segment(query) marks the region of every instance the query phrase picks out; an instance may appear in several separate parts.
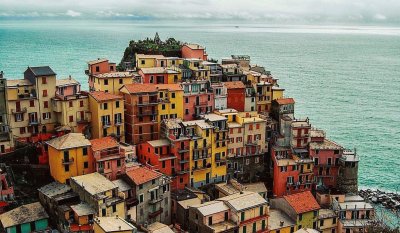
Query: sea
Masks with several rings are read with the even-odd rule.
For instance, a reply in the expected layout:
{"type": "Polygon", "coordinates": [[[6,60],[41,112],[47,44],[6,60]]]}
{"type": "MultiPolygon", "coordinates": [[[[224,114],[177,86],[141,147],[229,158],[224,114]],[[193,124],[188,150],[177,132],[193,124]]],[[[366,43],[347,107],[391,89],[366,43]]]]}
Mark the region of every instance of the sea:
{"type": "Polygon", "coordinates": [[[393,26],[353,25],[271,25],[266,22],[249,23],[245,22],[181,20],[183,21],[131,20],[46,20],[24,19],[16,20],[0,19],[0,68],[8,79],[22,78],[27,66],[38,66],[49,65],[61,79],[70,75],[81,82],[83,90],[89,86],[84,71],[87,67],[87,61],[99,58],[106,58],[119,64],[124,51],[130,40],[139,40],[153,37],[157,31],[162,39],[173,37],[180,41],[198,43],[206,47],[209,57],[220,60],[231,55],[250,55],[252,63],[266,67],[279,81],[279,85],[285,88],[285,96],[295,98],[295,114],[297,118],[309,118],[313,127],[324,129],[329,138],[349,149],[355,149],[360,158],[359,171],[359,184],[361,188],[371,188],[400,193],[400,27],[393,26]]]}

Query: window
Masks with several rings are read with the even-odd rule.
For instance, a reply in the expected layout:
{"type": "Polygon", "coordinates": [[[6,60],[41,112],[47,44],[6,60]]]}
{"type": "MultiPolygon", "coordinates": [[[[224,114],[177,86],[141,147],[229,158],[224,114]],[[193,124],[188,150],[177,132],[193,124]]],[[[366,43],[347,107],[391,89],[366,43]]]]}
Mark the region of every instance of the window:
{"type": "Polygon", "coordinates": [[[175,98],[175,93],[171,93],[171,98],[175,98]]]}
{"type": "Polygon", "coordinates": [[[30,107],[35,107],[34,100],[30,100],[30,107]]]}
{"type": "Polygon", "coordinates": [[[121,167],[121,160],[117,160],[117,167],[121,167]]]}
{"type": "Polygon", "coordinates": [[[51,119],[51,113],[49,112],[45,113],[43,113],[42,116],[43,116],[43,120],[51,119]]]}
{"type": "Polygon", "coordinates": [[[320,227],[323,226],[324,226],[324,220],[322,218],[320,221],[320,227]]]}
{"type": "Polygon", "coordinates": [[[145,64],[145,60],[141,60],[141,64],[144,65],[145,64]]]}
{"type": "Polygon", "coordinates": [[[319,163],[319,159],[318,158],[314,158],[314,165],[318,165],[319,163]]]}
{"type": "MultiPolygon", "coordinates": [[[[96,66],[95,68],[96,72],[99,72],[99,66],[96,66]]],[[[103,217],[105,215],[104,213],[103,217]]]]}
{"type": "Polygon", "coordinates": [[[87,169],[88,167],[88,162],[84,162],[84,168],[87,169]]]}
{"type": "Polygon", "coordinates": [[[143,184],[140,184],[139,187],[139,189],[143,189],[143,184]]]}
{"type": "Polygon", "coordinates": [[[259,209],[260,211],[259,215],[261,216],[264,215],[264,210],[262,205],[259,209]]]}
{"type": "Polygon", "coordinates": [[[104,85],[108,85],[108,80],[106,78],[104,81],[104,85]]]}
{"type": "Polygon", "coordinates": [[[185,109],[185,115],[188,115],[189,113],[189,109],[185,109]]]}
{"type": "Polygon", "coordinates": [[[187,96],[185,99],[185,103],[188,103],[189,102],[189,98],[187,96]]]}
{"type": "Polygon", "coordinates": [[[44,101],[44,108],[48,108],[48,101],[44,101]]]}
{"type": "Polygon", "coordinates": [[[243,233],[246,233],[247,229],[246,230],[246,226],[243,226],[243,233]]]}
{"type": "Polygon", "coordinates": [[[26,132],[26,131],[25,127],[21,127],[20,130],[20,134],[25,134],[26,132]]]}
{"type": "Polygon", "coordinates": [[[108,109],[108,103],[104,103],[103,105],[103,109],[106,110],[108,109]]]}
{"type": "Polygon", "coordinates": [[[73,122],[73,116],[69,116],[69,122],[73,122]]]}
{"type": "Polygon", "coordinates": [[[15,115],[15,121],[18,122],[23,121],[23,114],[19,113],[15,115]]]}
{"type": "Polygon", "coordinates": [[[85,146],[82,150],[83,155],[88,155],[88,148],[86,147],[85,146]]]}
{"type": "Polygon", "coordinates": [[[43,90],[42,96],[45,97],[47,97],[47,90],[43,90]]]}
{"type": "Polygon", "coordinates": [[[173,109],[175,109],[175,104],[172,104],[171,107],[173,109]]]}
{"type": "Polygon", "coordinates": [[[246,159],[245,163],[247,164],[245,165],[249,165],[250,163],[250,159],[246,159]]]}
{"type": "Polygon", "coordinates": [[[144,194],[140,194],[139,197],[139,203],[143,203],[144,201],[144,194]]]}
{"type": "MultiPolygon", "coordinates": [[[[298,217],[300,222],[301,220],[302,222],[302,214],[300,213],[298,217]]],[[[300,230],[300,227],[299,228],[300,230]]]]}
{"type": "Polygon", "coordinates": [[[336,224],[336,218],[334,217],[332,221],[333,224],[336,224]]]}
{"type": "Polygon", "coordinates": [[[116,101],[116,108],[119,108],[120,106],[120,102],[118,101],[116,101]]]}
{"type": "Polygon", "coordinates": [[[162,104],[162,110],[165,110],[165,104],[162,104]]]}
{"type": "Polygon", "coordinates": [[[245,212],[241,212],[241,221],[244,221],[245,217],[245,212]]]}
{"type": "Polygon", "coordinates": [[[119,84],[123,84],[123,79],[119,79],[119,84]]]}
{"type": "Polygon", "coordinates": [[[208,224],[210,227],[213,223],[212,220],[212,216],[211,215],[208,219],[208,224]]]}
{"type": "Polygon", "coordinates": [[[46,77],[43,77],[42,80],[42,84],[47,84],[47,80],[46,77]]]}
{"type": "Polygon", "coordinates": [[[69,172],[69,165],[65,165],[64,167],[64,171],[67,172],[69,172]]]}

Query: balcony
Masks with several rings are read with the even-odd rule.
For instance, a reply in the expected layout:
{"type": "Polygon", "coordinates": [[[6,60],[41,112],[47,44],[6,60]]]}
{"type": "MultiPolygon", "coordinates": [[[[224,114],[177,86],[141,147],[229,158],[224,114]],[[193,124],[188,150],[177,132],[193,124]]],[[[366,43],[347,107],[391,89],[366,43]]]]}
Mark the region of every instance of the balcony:
{"type": "Polygon", "coordinates": [[[138,199],[134,197],[130,197],[132,198],[128,198],[124,201],[126,202],[126,206],[129,208],[135,206],[139,203],[138,199]]]}
{"type": "Polygon", "coordinates": [[[217,142],[229,141],[230,140],[229,137],[224,137],[226,138],[220,137],[216,137],[215,140],[217,142]]]}
{"type": "Polygon", "coordinates": [[[123,125],[122,119],[115,119],[114,124],[117,126],[121,125],[122,123],[123,125]]]}
{"type": "Polygon", "coordinates": [[[161,214],[163,212],[163,208],[160,208],[159,210],[149,213],[148,217],[150,218],[154,218],[161,214]]]}
{"type": "Polygon", "coordinates": [[[37,119],[36,119],[29,119],[28,125],[31,126],[40,124],[39,123],[37,119]]]}
{"type": "Polygon", "coordinates": [[[0,141],[8,141],[9,139],[9,132],[0,132],[0,141]]]}
{"type": "Polygon", "coordinates": [[[248,146],[258,146],[258,141],[246,141],[245,145],[248,146]]]}
{"type": "Polygon", "coordinates": [[[186,159],[182,160],[179,160],[180,165],[181,164],[188,163],[190,161],[186,159]]]}
{"type": "Polygon", "coordinates": [[[35,99],[37,97],[36,94],[37,93],[20,93],[22,94],[18,94],[18,99],[35,99]]]}
{"type": "Polygon", "coordinates": [[[137,114],[137,116],[141,117],[142,116],[149,116],[158,115],[158,111],[156,110],[142,110],[144,111],[139,111],[137,114]]]}
{"type": "Polygon", "coordinates": [[[27,112],[27,108],[25,107],[23,108],[11,109],[11,113],[13,114],[17,114],[26,113],[27,112]]]}
{"type": "Polygon", "coordinates": [[[79,118],[78,120],[77,118],[77,123],[80,124],[88,124],[89,122],[88,118],[79,118]]]}
{"type": "Polygon", "coordinates": [[[62,159],[62,165],[69,165],[73,163],[74,163],[74,158],[71,158],[67,160],[62,159]]]}
{"type": "Polygon", "coordinates": [[[184,147],[179,149],[178,152],[179,153],[184,153],[189,152],[189,147],[187,146],[184,147]]]}
{"type": "Polygon", "coordinates": [[[182,175],[190,172],[189,168],[185,168],[183,169],[178,170],[174,171],[177,173],[175,174],[182,175]]]}
{"type": "Polygon", "coordinates": [[[195,171],[200,171],[204,170],[209,169],[211,168],[211,164],[208,165],[204,167],[202,165],[201,167],[197,166],[196,168],[196,166],[192,167],[192,171],[197,172],[195,171]]]}
{"type": "Polygon", "coordinates": [[[111,122],[102,122],[102,125],[103,129],[111,127],[111,122]]]}
{"type": "Polygon", "coordinates": [[[154,100],[147,101],[143,101],[137,102],[137,105],[140,106],[153,105],[157,105],[158,103],[157,99],[152,99],[154,100]]]}
{"type": "Polygon", "coordinates": [[[207,151],[209,151],[207,150],[211,148],[211,144],[205,144],[207,145],[203,145],[203,147],[193,146],[193,151],[201,151],[202,150],[207,151]]]}
{"type": "Polygon", "coordinates": [[[149,204],[154,205],[162,201],[163,200],[163,196],[161,195],[157,198],[149,200],[149,204]]]}
{"type": "Polygon", "coordinates": [[[161,98],[159,99],[159,103],[170,103],[170,99],[168,97],[166,98],[161,98]]]}
{"type": "Polygon", "coordinates": [[[203,155],[196,155],[198,156],[193,155],[193,160],[199,160],[211,158],[211,154],[207,154],[203,155]]]}

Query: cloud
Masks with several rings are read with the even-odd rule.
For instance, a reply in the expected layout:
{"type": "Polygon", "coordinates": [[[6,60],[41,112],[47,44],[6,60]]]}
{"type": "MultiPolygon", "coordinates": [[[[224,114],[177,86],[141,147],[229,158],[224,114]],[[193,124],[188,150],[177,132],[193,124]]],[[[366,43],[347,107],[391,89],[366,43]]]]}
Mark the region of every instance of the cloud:
{"type": "Polygon", "coordinates": [[[81,13],[76,11],[70,10],[69,10],[64,14],[71,17],[77,17],[81,16],[81,13]]]}
{"type": "Polygon", "coordinates": [[[267,22],[379,22],[400,21],[400,0],[394,0],[322,0],[253,0],[249,1],[241,0],[148,0],[121,0],[113,2],[106,0],[26,0],[22,1],[16,0],[0,0],[0,16],[7,17],[28,15],[36,11],[39,17],[52,17],[57,16],[62,17],[99,18],[137,18],[142,17],[164,19],[230,19],[250,21],[257,20],[267,22]]]}

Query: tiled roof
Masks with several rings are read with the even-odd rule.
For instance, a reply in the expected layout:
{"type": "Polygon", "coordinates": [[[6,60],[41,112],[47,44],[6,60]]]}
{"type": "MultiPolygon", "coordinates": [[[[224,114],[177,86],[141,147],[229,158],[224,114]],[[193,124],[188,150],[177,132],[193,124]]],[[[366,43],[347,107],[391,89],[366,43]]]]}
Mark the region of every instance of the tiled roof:
{"type": "Polygon", "coordinates": [[[79,176],[72,177],[71,180],[72,180],[78,185],[88,192],[89,194],[94,195],[108,191],[117,188],[117,185],[116,185],[105,177],[99,173],[96,172],[88,174],[79,176]]]}
{"type": "Polygon", "coordinates": [[[62,150],[66,149],[90,146],[90,141],[87,139],[85,137],[82,133],[71,133],[55,138],[47,142],[48,145],[58,150],[62,150]]]}
{"type": "Polygon", "coordinates": [[[36,76],[52,76],[57,74],[48,66],[43,66],[41,67],[28,67],[28,69],[32,71],[32,73],[36,76]]]}
{"type": "Polygon", "coordinates": [[[244,90],[245,86],[243,83],[244,82],[239,81],[234,81],[230,82],[224,82],[225,87],[228,89],[241,89],[243,88],[244,90]]]}
{"type": "Polygon", "coordinates": [[[96,217],[95,222],[103,231],[108,233],[111,232],[136,232],[135,227],[120,217],[96,217]]]}
{"type": "Polygon", "coordinates": [[[137,168],[126,172],[126,173],[131,180],[137,185],[143,184],[152,180],[158,178],[162,176],[162,174],[152,170],[145,167],[139,167],[137,168]]]}
{"type": "Polygon", "coordinates": [[[105,137],[97,139],[90,140],[92,150],[95,151],[99,151],[110,148],[118,147],[118,143],[113,137],[109,136],[107,137],[105,137]]]}
{"type": "Polygon", "coordinates": [[[182,86],[179,84],[156,84],[156,87],[160,90],[179,91],[183,91],[182,86]]]}
{"type": "Polygon", "coordinates": [[[129,72],[108,72],[110,73],[105,73],[93,75],[96,77],[99,78],[118,78],[133,77],[133,76],[134,75],[129,72]]]}
{"type": "Polygon", "coordinates": [[[26,79],[17,79],[15,80],[9,80],[5,81],[7,82],[7,87],[26,86],[29,86],[33,84],[28,80],[26,79]]]}
{"type": "Polygon", "coordinates": [[[292,104],[296,103],[295,102],[293,98],[283,98],[279,99],[276,99],[276,102],[281,105],[292,104]]]}
{"type": "Polygon", "coordinates": [[[288,203],[296,212],[298,214],[312,211],[320,209],[319,205],[309,190],[304,192],[302,192],[295,194],[284,196],[284,198],[288,203]]]}
{"type": "Polygon", "coordinates": [[[109,60],[107,59],[102,58],[104,59],[97,58],[99,59],[95,60],[89,61],[87,63],[90,65],[92,65],[107,61],[109,60]]]}
{"type": "Polygon", "coordinates": [[[223,212],[229,210],[229,208],[224,202],[219,200],[215,200],[198,205],[191,206],[198,209],[197,210],[204,216],[208,216],[217,213],[223,212]]]}
{"type": "Polygon", "coordinates": [[[158,222],[153,222],[155,223],[150,224],[147,228],[148,231],[152,233],[174,233],[174,231],[166,225],[162,223],[158,222]]]}
{"type": "Polygon", "coordinates": [[[99,91],[94,91],[89,93],[95,100],[99,102],[104,101],[113,100],[122,99],[122,96],[116,95],[110,93],[99,91]]]}
{"type": "Polygon", "coordinates": [[[78,85],[81,84],[78,81],[71,77],[63,79],[57,79],[56,81],[56,85],[57,87],[62,86],[78,85]]]}
{"type": "Polygon", "coordinates": [[[92,208],[87,203],[83,202],[76,205],[72,205],[70,206],[73,211],[79,216],[85,216],[91,214],[96,214],[96,211],[92,208]]]}
{"type": "Polygon", "coordinates": [[[129,84],[124,86],[128,91],[128,92],[132,94],[139,93],[153,92],[157,92],[157,88],[156,88],[155,84],[141,84],[135,83],[133,84],[129,84]]]}
{"type": "Polygon", "coordinates": [[[241,193],[238,193],[223,197],[218,199],[224,201],[228,206],[232,208],[237,212],[239,211],[248,209],[267,204],[267,201],[257,193],[245,191],[241,193]]]}
{"type": "Polygon", "coordinates": [[[32,222],[43,219],[47,219],[49,217],[45,210],[40,203],[41,202],[37,202],[25,205],[24,205],[7,212],[0,215],[0,221],[2,225],[4,228],[8,228],[14,226],[32,222]]]}
{"type": "Polygon", "coordinates": [[[69,192],[71,189],[69,185],[64,184],[57,182],[52,182],[52,183],[45,185],[38,189],[38,191],[49,198],[51,198],[55,196],[69,192]]]}

